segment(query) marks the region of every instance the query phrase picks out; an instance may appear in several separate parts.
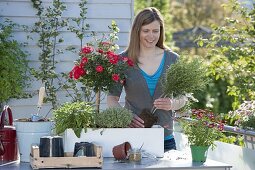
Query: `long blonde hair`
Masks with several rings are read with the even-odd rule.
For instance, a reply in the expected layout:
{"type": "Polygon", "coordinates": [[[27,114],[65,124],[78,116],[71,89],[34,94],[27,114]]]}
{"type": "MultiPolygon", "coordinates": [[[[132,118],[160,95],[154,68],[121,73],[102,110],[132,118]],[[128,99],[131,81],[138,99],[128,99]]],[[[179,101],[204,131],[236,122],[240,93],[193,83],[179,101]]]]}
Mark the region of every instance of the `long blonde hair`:
{"type": "Polygon", "coordinates": [[[128,46],[126,50],[127,53],[130,58],[136,63],[138,62],[138,57],[140,49],[140,35],[141,27],[149,24],[156,20],[157,21],[159,21],[160,25],[160,36],[156,46],[162,49],[166,49],[167,48],[164,44],[165,36],[164,23],[163,18],[158,9],[154,7],[148,7],[139,12],[136,16],[133,22],[132,27],[130,34],[130,37],[128,46]]]}

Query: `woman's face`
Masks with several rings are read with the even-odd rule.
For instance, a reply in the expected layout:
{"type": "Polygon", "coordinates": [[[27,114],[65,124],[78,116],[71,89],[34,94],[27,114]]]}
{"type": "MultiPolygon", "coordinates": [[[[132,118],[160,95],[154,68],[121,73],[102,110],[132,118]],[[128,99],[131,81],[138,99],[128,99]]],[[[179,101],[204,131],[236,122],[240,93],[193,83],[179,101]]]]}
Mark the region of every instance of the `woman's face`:
{"type": "Polygon", "coordinates": [[[160,25],[159,21],[156,20],[151,23],[147,25],[142,26],[140,32],[140,47],[149,48],[155,47],[159,39],[160,35],[160,25]]]}

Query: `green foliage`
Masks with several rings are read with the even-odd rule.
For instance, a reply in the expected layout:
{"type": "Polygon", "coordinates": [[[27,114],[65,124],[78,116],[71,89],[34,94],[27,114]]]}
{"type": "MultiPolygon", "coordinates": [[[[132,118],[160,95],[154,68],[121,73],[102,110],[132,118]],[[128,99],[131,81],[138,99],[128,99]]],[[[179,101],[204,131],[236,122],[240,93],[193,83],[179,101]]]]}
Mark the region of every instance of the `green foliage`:
{"type": "Polygon", "coordinates": [[[114,108],[109,108],[103,111],[96,114],[96,119],[95,117],[97,127],[102,128],[126,128],[130,124],[133,117],[132,112],[129,110],[125,108],[119,107],[112,107],[114,108]]]}
{"type": "Polygon", "coordinates": [[[177,62],[173,64],[168,68],[166,72],[165,79],[162,81],[163,85],[163,93],[169,97],[173,95],[174,97],[182,95],[184,95],[187,93],[193,93],[200,90],[203,90],[206,86],[208,82],[208,78],[206,75],[206,68],[202,61],[197,58],[195,58],[191,60],[186,57],[182,56],[177,62]]]}
{"type": "Polygon", "coordinates": [[[73,129],[77,137],[81,137],[80,136],[82,129],[86,130],[89,127],[94,127],[95,123],[94,118],[95,112],[94,108],[90,103],[80,102],[74,102],[72,103],[66,103],[62,105],[57,109],[53,110],[53,118],[55,122],[55,127],[57,135],[58,134],[63,133],[66,129],[70,128],[73,129]]]}
{"type": "Polygon", "coordinates": [[[232,144],[235,144],[239,146],[243,146],[244,148],[244,144],[243,137],[237,136],[227,136],[223,135],[219,140],[218,138],[219,141],[232,144]]]}
{"type": "Polygon", "coordinates": [[[205,0],[207,1],[201,0],[188,0],[182,1],[170,0],[170,12],[173,16],[173,24],[176,30],[181,30],[194,27],[197,26],[204,26],[208,27],[212,24],[215,23],[222,24],[224,21],[224,16],[230,15],[226,12],[224,10],[221,6],[224,0],[205,0]]]}
{"type": "Polygon", "coordinates": [[[243,128],[248,129],[255,130],[255,115],[251,115],[253,116],[250,116],[248,120],[243,122],[242,125],[242,127],[245,127],[243,128]]]}
{"type": "Polygon", "coordinates": [[[196,110],[192,109],[192,120],[182,120],[181,122],[181,126],[183,129],[184,134],[187,135],[189,144],[191,145],[200,146],[212,146],[212,150],[215,146],[214,142],[218,139],[223,136],[222,131],[224,126],[221,121],[221,118],[212,112],[208,110],[204,110],[200,109],[196,110]]]}
{"type": "Polygon", "coordinates": [[[4,23],[0,23],[0,66],[1,70],[0,75],[0,103],[6,102],[8,99],[13,98],[18,98],[23,96],[24,95],[23,88],[27,86],[28,84],[27,80],[29,79],[28,74],[28,63],[27,58],[26,60],[27,55],[22,49],[22,44],[21,44],[15,40],[12,39],[13,29],[21,27],[7,19],[4,23]]]}
{"type": "Polygon", "coordinates": [[[255,9],[249,10],[241,6],[238,1],[234,0],[230,0],[228,4],[225,5],[225,8],[231,10],[234,17],[225,19],[227,24],[223,26],[215,26],[213,36],[209,39],[200,40],[208,47],[212,49],[208,53],[207,57],[210,61],[209,71],[210,75],[214,77],[215,80],[222,80],[227,82],[227,89],[226,93],[233,98],[232,106],[234,110],[245,100],[251,100],[255,99],[255,78],[254,80],[255,72],[255,48],[254,44],[255,28],[255,9]]]}
{"type": "Polygon", "coordinates": [[[76,37],[80,40],[80,49],[82,48],[84,39],[86,35],[86,30],[87,32],[90,26],[88,26],[90,25],[85,23],[86,19],[87,10],[86,6],[87,2],[87,0],[81,0],[79,4],[80,10],[80,17],[74,18],[72,18],[70,23],[74,23],[75,24],[71,24],[68,28],[71,32],[75,33],[76,37]]]}

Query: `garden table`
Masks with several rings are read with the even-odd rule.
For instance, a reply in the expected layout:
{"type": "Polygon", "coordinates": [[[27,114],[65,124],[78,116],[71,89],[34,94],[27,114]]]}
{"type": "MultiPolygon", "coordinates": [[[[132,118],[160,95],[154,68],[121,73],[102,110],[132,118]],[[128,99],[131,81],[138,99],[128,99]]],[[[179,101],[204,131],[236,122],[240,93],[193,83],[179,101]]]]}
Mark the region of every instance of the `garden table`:
{"type": "MultiPolygon", "coordinates": [[[[142,158],[142,161],[138,163],[130,162],[119,162],[114,160],[114,158],[104,158],[103,161],[103,165],[102,170],[165,170],[169,170],[173,169],[178,170],[190,170],[194,169],[199,170],[230,170],[233,166],[213,160],[207,159],[207,161],[203,163],[197,162],[192,162],[192,161],[189,154],[185,155],[185,153],[178,151],[168,151],[170,152],[166,152],[163,158],[153,158],[149,157],[145,158],[142,158]]],[[[26,163],[17,161],[16,162],[10,163],[6,165],[0,165],[0,169],[7,170],[32,170],[30,163],[26,163]]],[[[91,170],[94,168],[90,168],[85,170],[91,170]]],[[[81,168],[77,169],[76,167],[76,170],[83,169],[85,168],[81,168]]]]}

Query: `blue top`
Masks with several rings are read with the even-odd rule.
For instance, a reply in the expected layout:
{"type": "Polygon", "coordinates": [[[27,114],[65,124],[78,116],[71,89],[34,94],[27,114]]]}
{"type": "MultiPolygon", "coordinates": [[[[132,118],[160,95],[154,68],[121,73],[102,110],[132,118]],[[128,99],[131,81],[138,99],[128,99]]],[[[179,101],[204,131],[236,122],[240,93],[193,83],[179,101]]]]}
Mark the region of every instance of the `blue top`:
{"type": "Polygon", "coordinates": [[[159,78],[160,78],[164,65],[165,58],[165,54],[164,52],[163,57],[161,63],[157,70],[153,75],[149,75],[141,69],[140,70],[142,74],[146,81],[149,91],[151,96],[153,96],[156,86],[157,83],[159,78]]]}

